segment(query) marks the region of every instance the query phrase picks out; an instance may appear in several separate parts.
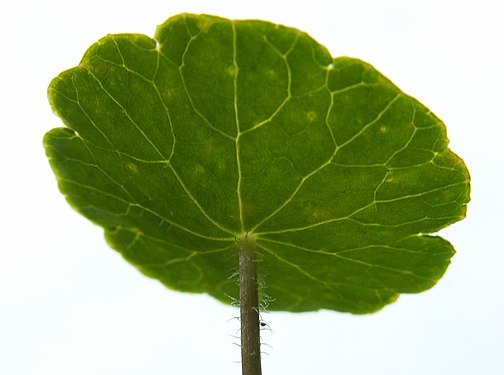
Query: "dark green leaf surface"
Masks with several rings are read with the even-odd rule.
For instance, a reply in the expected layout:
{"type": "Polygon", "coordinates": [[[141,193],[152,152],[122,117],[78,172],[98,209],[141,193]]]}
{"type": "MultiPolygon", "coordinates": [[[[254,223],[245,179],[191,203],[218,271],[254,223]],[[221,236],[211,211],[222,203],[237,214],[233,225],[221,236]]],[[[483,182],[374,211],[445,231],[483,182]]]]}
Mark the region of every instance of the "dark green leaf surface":
{"type": "Polygon", "coordinates": [[[362,313],[373,312],[396,299],[399,293],[417,293],[432,287],[444,272],[454,251],[449,242],[430,234],[464,217],[469,196],[469,175],[463,161],[449,150],[444,124],[416,100],[406,95],[367,63],[351,58],[332,58],[326,49],[298,30],[260,21],[232,21],[215,17],[183,14],[172,18],[158,28],[155,39],[135,34],[106,36],[88,50],[79,66],[60,74],[48,87],[51,106],[67,127],[50,130],[45,138],[45,146],[61,190],[71,205],[82,214],[105,229],[108,243],[141,271],[174,289],[187,292],[205,292],[228,304],[238,296],[237,280],[229,277],[237,270],[236,240],[254,235],[260,259],[259,270],[266,287],[270,310],[304,311],[326,309],[362,313]]]}

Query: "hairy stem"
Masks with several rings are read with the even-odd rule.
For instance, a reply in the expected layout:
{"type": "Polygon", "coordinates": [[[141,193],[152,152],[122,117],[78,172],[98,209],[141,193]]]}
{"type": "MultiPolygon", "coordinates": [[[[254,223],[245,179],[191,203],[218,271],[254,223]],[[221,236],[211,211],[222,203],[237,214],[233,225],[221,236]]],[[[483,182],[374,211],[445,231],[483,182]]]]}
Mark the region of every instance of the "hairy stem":
{"type": "Polygon", "coordinates": [[[240,309],[241,333],[242,375],[261,375],[260,332],[258,294],[256,260],[256,248],[255,239],[251,237],[246,237],[239,242],[239,263],[240,285],[240,309]]]}

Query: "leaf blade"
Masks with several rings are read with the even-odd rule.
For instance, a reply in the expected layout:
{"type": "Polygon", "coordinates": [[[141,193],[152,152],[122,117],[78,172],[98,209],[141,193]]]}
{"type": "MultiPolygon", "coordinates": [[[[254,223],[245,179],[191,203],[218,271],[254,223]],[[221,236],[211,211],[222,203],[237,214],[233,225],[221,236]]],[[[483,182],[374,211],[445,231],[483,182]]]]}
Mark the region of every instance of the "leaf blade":
{"type": "Polygon", "coordinates": [[[237,265],[236,240],[247,233],[255,237],[272,310],[307,311],[325,308],[356,313],[371,313],[394,301],[400,293],[416,293],[432,287],[445,271],[455,250],[446,240],[428,235],[464,217],[469,196],[469,174],[462,160],[449,150],[444,124],[414,98],[407,96],[366,62],[346,57],[333,59],[327,50],[303,32],[261,21],[232,21],[216,17],[184,14],[171,18],[157,29],[155,40],[139,34],[109,35],[88,49],[80,65],[55,78],[48,89],[51,106],[67,127],[49,131],[43,142],[60,187],[70,204],[90,220],[103,227],[109,244],[147,276],[156,278],[170,288],[188,292],[205,292],[228,304],[238,295],[236,282],[229,277],[237,265]]]}

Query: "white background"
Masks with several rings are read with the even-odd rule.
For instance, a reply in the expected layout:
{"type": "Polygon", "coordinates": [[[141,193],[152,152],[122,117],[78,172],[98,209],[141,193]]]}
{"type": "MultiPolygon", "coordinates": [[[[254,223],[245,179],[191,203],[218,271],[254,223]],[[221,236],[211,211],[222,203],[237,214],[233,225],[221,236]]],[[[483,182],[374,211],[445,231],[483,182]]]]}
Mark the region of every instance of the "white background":
{"type": "Polygon", "coordinates": [[[101,230],[71,210],[58,190],[42,148],[43,133],[62,124],[52,113],[46,100],[46,89],[51,79],[63,70],[77,65],[86,48],[107,33],[134,32],[153,36],[155,27],[169,17],[183,11],[214,14],[231,18],[258,18],[303,29],[328,48],[334,56],[344,55],[361,58],[373,64],[408,94],[415,96],[446,122],[452,149],[464,158],[473,177],[473,191],[467,219],[441,232],[459,250],[444,278],[429,292],[401,297],[396,303],[373,315],[357,316],[326,311],[302,314],[270,313],[263,316],[274,331],[264,333],[264,374],[426,375],[504,375],[504,272],[503,219],[504,105],[503,50],[504,31],[500,1],[387,0],[277,1],[246,1],[92,0],[82,1],[3,1],[1,6],[0,83],[0,187],[1,191],[0,294],[0,373],[8,375],[37,375],[240,374],[239,349],[233,336],[239,328],[235,310],[204,295],[188,295],[167,290],[154,280],[145,278],[105,245],[101,230]]]}

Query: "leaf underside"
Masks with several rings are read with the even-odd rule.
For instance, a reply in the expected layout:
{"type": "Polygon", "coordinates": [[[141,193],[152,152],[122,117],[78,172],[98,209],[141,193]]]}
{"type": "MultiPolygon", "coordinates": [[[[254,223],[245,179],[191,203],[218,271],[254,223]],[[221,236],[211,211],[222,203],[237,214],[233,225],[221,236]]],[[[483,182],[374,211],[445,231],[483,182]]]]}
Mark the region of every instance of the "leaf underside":
{"type": "Polygon", "coordinates": [[[212,16],[183,14],[169,19],[157,29],[155,39],[135,34],[108,35],[92,46],[78,66],[62,73],[50,83],[49,98],[53,109],[66,126],[49,131],[43,141],[62,193],[77,211],[104,228],[109,244],[146,275],[158,279],[168,287],[185,292],[205,292],[228,304],[238,297],[237,279],[230,277],[237,269],[236,241],[254,235],[260,260],[259,271],[264,284],[263,295],[269,310],[300,311],[327,309],[356,313],[371,313],[394,301],[400,293],[417,293],[432,287],[444,273],[455,250],[442,238],[428,235],[464,218],[469,195],[469,174],[462,160],[449,150],[444,124],[415,99],[407,96],[371,66],[353,58],[332,58],[327,50],[301,31],[261,21],[233,21],[212,16]]]}

